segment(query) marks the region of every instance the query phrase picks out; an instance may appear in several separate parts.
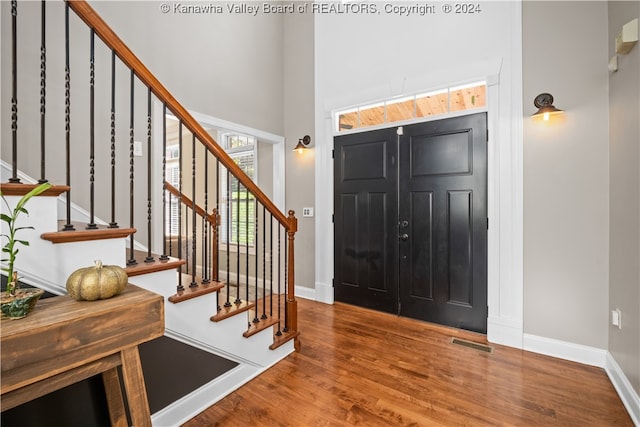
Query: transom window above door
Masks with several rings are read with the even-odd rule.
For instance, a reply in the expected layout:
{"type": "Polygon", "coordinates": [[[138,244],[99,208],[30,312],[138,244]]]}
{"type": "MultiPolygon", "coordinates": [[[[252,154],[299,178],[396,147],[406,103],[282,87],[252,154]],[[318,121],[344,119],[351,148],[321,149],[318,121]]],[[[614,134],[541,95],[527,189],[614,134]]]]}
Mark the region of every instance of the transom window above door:
{"type": "Polygon", "coordinates": [[[460,86],[448,87],[429,92],[423,92],[398,98],[394,98],[374,103],[360,105],[352,108],[336,112],[334,116],[335,130],[339,132],[368,127],[417,119],[425,117],[444,115],[453,112],[475,110],[486,106],[486,81],[481,81],[460,86]]]}

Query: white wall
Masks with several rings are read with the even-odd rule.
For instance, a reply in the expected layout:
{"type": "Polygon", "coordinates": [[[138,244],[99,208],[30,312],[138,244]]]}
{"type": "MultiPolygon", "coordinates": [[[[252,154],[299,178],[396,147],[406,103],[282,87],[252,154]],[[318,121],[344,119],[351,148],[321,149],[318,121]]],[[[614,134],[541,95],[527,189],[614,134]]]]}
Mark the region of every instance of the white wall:
{"type": "Polygon", "coordinates": [[[495,226],[490,230],[489,303],[489,339],[520,346],[522,337],[522,282],[520,245],[517,241],[521,238],[520,195],[521,136],[520,37],[520,4],[516,2],[483,2],[481,14],[465,15],[441,13],[441,4],[436,3],[436,13],[424,16],[401,16],[384,13],[384,3],[377,3],[381,14],[316,14],[316,196],[317,218],[316,235],[324,237],[316,240],[316,288],[330,287],[333,274],[333,228],[331,221],[333,201],[331,148],[332,144],[331,111],[356,104],[453,84],[493,77],[489,108],[490,134],[490,175],[489,214],[495,226]]]}
{"type": "Polygon", "coordinates": [[[608,228],[609,221],[608,202],[609,196],[608,133],[607,8],[606,1],[523,2],[523,61],[524,113],[531,116],[536,110],[532,101],[538,93],[549,92],[554,96],[556,107],[567,111],[561,119],[547,123],[526,118],[524,122],[524,329],[527,334],[606,349],[608,337],[607,317],[609,252],[608,228]],[[574,25],[567,31],[567,23],[576,20],[576,10],[580,10],[580,25],[574,25]]]}

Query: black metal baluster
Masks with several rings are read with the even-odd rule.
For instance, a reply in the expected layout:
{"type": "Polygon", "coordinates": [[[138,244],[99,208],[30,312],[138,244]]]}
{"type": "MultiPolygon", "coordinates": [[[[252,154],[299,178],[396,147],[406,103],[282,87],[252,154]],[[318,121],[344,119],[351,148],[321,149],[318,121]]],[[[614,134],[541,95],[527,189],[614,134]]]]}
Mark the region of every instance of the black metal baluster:
{"type": "Polygon", "coordinates": [[[226,301],[224,305],[226,307],[231,307],[230,298],[230,243],[231,235],[230,231],[232,222],[231,219],[231,205],[232,205],[230,196],[231,192],[231,177],[229,169],[227,169],[226,176],[227,180],[226,181],[227,187],[226,191],[227,209],[227,215],[225,219],[226,233],[226,270],[227,272],[226,277],[227,281],[226,288],[226,301]]]}
{"type": "MultiPolygon", "coordinates": [[[[254,226],[254,230],[255,260],[255,292],[256,298],[259,293],[258,286],[259,286],[258,261],[259,252],[258,241],[258,214],[257,197],[254,201],[254,219],[255,221],[254,226]]],[[[255,313],[254,318],[252,321],[254,323],[259,323],[258,312],[258,308],[256,305],[254,312],[255,313]]]]}
{"type": "MultiPolygon", "coordinates": [[[[263,269],[262,274],[263,278],[262,293],[262,312],[261,319],[267,319],[266,310],[266,253],[267,255],[266,246],[266,208],[263,204],[263,215],[262,219],[263,229],[263,240],[262,269],[263,269]]],[[[255,298],[258,298],[257,294],[255,298]]]]}
{"type": "Polygon", "coordinates": [[[152,163],[151,161],[152,139],[151,92],[151,87],[148,88],[147,111],[147,238],[148,248],[147,255],[144,262],[147,263],[156,262],[151,252],[152,246],[152,184],[151,186],[152,178],[152,163]]]}
{"type": "Polygon", "coordinates": [[[236,179],[236,254],[236,261],[237,281],[236,279],[237,287],[237,293],[236,297],[235,304],[241,304],[240,291],[241,288],[240,283],[240,257],[241,253],[240,248],[240,188],[240,183],[238,179],[236,179]]]}
{"type": "MultiPolygon", "coordinates": [[[[202,230],[202,284],[210,284],[209,273],[208,245],[210,234],[210,223],[207,227],[207,222],[203,217],[202,230]]],[[[203,145],[204,151],[204,209],[205,215],[208,215],[208,151],[207,147],[203,145]]]]}
{"type": "Polygon", "coordinates": [[[249,192],[248,189],[245,193],[245,239],[246,247],[245,245],[246,252],[245,256],[246,266],[246,284],[245,295],[246,301],[249,301],[249,280],[250,275],[249,268],[249,211],[249,192]]]}
{"type": "Polygon", "coordinates": [[[169,243],[169,247],[168,252],[165,251],[166,254],[168,254],[167,259],[171,256],[173,256],[173,235],[171,226],[173,219],[173,212],[172,210],[174,201],[174,195],[171,193],[169,193],[168,219],[168,226],[169,230],[165,237],[165,247],[166,245],[166,241],[168,236],[169,243]]]}
{"type": "Polygon", "coordinates": [[[45,155],[46,151],[45,140],[45,125],[46,103],[46,2],[43,0],[41,2],[41,43],[40,66],[40,105],[41,127],[40,143],[41,147],[41,176],[38,182],[41,183],[47,182],[45,171],[46,163],[45,155]]]}
{"type": "Polygon", "coordinates": [[[201,240],[200,238],[201,246],[202,263],[201,266],[201,275],[200,280],[201,284],[205,285],[210,282],[206,279],[207,273],[207,268],[205,255],[206,251],[207,239],[206,241],[208,227],[207,226],[208,223],[206,218],[207,214],[205,209],[205,216],[202,217],[200,221],[201,233],[201,240]]]}
{"type": "Polygon", "coordinates": [[[280,315],[281,311],[281,294],[280,296],[281,290],[281,232],[282,226],[278,223],[278,245],[277,249],[278,259],[278,272],[277,276],[278,280],[278,298],[277,305],[278,323],[278,327],[277,331],[275,335],[280,336],[282,335],[281,326],[281,319],[280,315]]]}
{"type": "Polygon", "coordinates": [[[163,243],[162,241],[163,252],[159,259],[162,261],[166,261],[170,258],[167,254],[167,237],[171,235],[171,231],[170,227],[171,221],[171,196],[169,203],[169,230],[167,233],[167,214],[166,195],[167,191],[166,182],[166,140],[167,136],[166,131],[166,114],[167,108],[166,103],[163,103],[162,120],[162,174],[162,207],[163,211],[162,222],[163,234],[162,232],[163,243]]]}
{"type": "Polygon", "coordinates": [[[69,41],[70,39],[69,32],[69,15],[70,7],[68,1],[65,4],[65,158],[66,180],[66,185],[70,188],[67,190],[66,203],[66,223],[63,230],[68,231],[76,230],[75,228],[71,223],[71,192],[70,185],[71,177],[70,154],[70,126],[71,122],[70,115],[70,53],[69,41]]]}
{"type": "Polygon", "coordinates": [[[19,183],[21,182],[17,175],[18,165],[17,139],[18,121],[18,110],[17,87],[17,0],[12,0],[11,4],[12,26],[12,96],[11,100],[12,108],[11,123],[12,133],[12,175],[8,182],[15,183],[19,183]]]}
{"type": "Polygon", "coordinates": [[[196,254],[197,242],[196,201],[196,142],[195,135],[192,133],[192,228],[193,226],[192,235],[192,279],[190,285],[193,288],[198,286],[196,280],[197,258],[196,254]]]}
{"type": "Polygon", "coordinates": [[[119,228],[115,218],[116,194],[116,170],[115,172],[116,159],[115,142],[116,144],[115,105],[116,82],[115,71],[116,57],[114,49],[112,50],[111,63],[111,105],[110,128],[111,145],[110,149],[111,155],[111,221],[108,228],[119,228]]]}
{"type": "Polygon", "coordinates": [[[184,208],[185,228],[185,252],[184,250],[185,256],[185,274],[189,275],[190,271],[190,261],[189,254],[190,256],[189,243],[189,217],[188,212],[189,206],[185,203],[181,203],[184,208]]]}
{"type": "Polygon", "coordinates": [[[95,222],[95,31],[91,28],[90,35],[90,105],[89,109],[90,123],[90,160],[89,164],[90,168],[89,174],[90,188],[89,186],[90,196],[89,204],[90,210],[90,216],[89,223],[86,227],[86,229],[96,229],[98,228],[95,222]]]}
{"type": "MultiPolygon", "coordinates": [[[[135,75],[133,70],[131,70],[130,75],[130,125],[129,146],[130,170],[129,168],[130,175],[129,179],[130,183],[130,227],[134,228],[134,134],[135,136],[134,129],[134,83],[135,75]]],[[[130,258],[127,262],[127,265],[137,265],[137,261],[135,260],[134,247],[134,237],[132,233],[130,236],[130,258]]]]}
{"type": "MultiPolygon", "coordinates": [[[[178,140],[179,144],[178,181],[178,186],[179,196],[177,201],[178,227],[178,238],[177,242],[178,248],[178,258],[182,260],[182,178],[183,146],[183,124],[181,120],[179,123],[179,131],[178,140]]],[[[182,265],[179,270],[177,291],[182,292],[184,291],[182,271],[182,265]]]]}
{"type": "MultiPolygon", "coordinates": [[[[218,220],[220,213],[220,193],[221,187],[220,160],[216,157],[216,198],[215,202],[216,210],[216,221],[218,220]]],[[[214,275],[213,277],[216,281],[220,282],[219,265],[219,254],[220,250],[219,239],[219,228],[216,234],[216,240],[211,244],[216,246],[215,251],[216,255],[215,266],[216,270],[212,272],[214,275]]],[[[216,302],[217,310],[220,311],[221,310],[220,301],[220,297],[219,292],[216,292],[216,302]]]]}

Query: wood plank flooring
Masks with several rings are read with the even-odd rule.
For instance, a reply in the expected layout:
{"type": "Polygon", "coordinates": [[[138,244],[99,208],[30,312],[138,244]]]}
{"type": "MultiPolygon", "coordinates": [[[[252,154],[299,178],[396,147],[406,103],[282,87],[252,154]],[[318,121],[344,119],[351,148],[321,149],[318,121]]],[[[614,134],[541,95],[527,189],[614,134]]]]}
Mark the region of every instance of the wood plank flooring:
{"type": "Polygon", "coordinates": [[[633,425],[605,372],[601,369],[501,346],[494,345],[492,354],[450,343],[453,337],[486,344],[485,336],[337,303],[332,306],[300,299],[298,315],[303,348],[183,425],[190,427],[217,426],[460,426],[514,425],[521,426],[629,426],[633,425]]]}

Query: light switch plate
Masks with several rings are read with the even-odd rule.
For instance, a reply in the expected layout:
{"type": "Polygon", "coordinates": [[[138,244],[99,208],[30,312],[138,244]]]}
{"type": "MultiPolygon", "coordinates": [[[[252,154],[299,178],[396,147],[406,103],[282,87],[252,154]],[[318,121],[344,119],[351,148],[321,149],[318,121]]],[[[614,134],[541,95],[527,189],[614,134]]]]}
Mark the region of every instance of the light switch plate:
{"type": "Polygon", "coordinates": [[[139,157],[143,155],[142,150],[142,142],[140,141],[134,141],[133,151],[133,155],[139,157]]]}
{"type": "Polygon", "coordinates": [[[314,215],[314,209],[311,207],[303,207],[303,212],[302,216],[305,217],[313,217],[314,215]]]}

